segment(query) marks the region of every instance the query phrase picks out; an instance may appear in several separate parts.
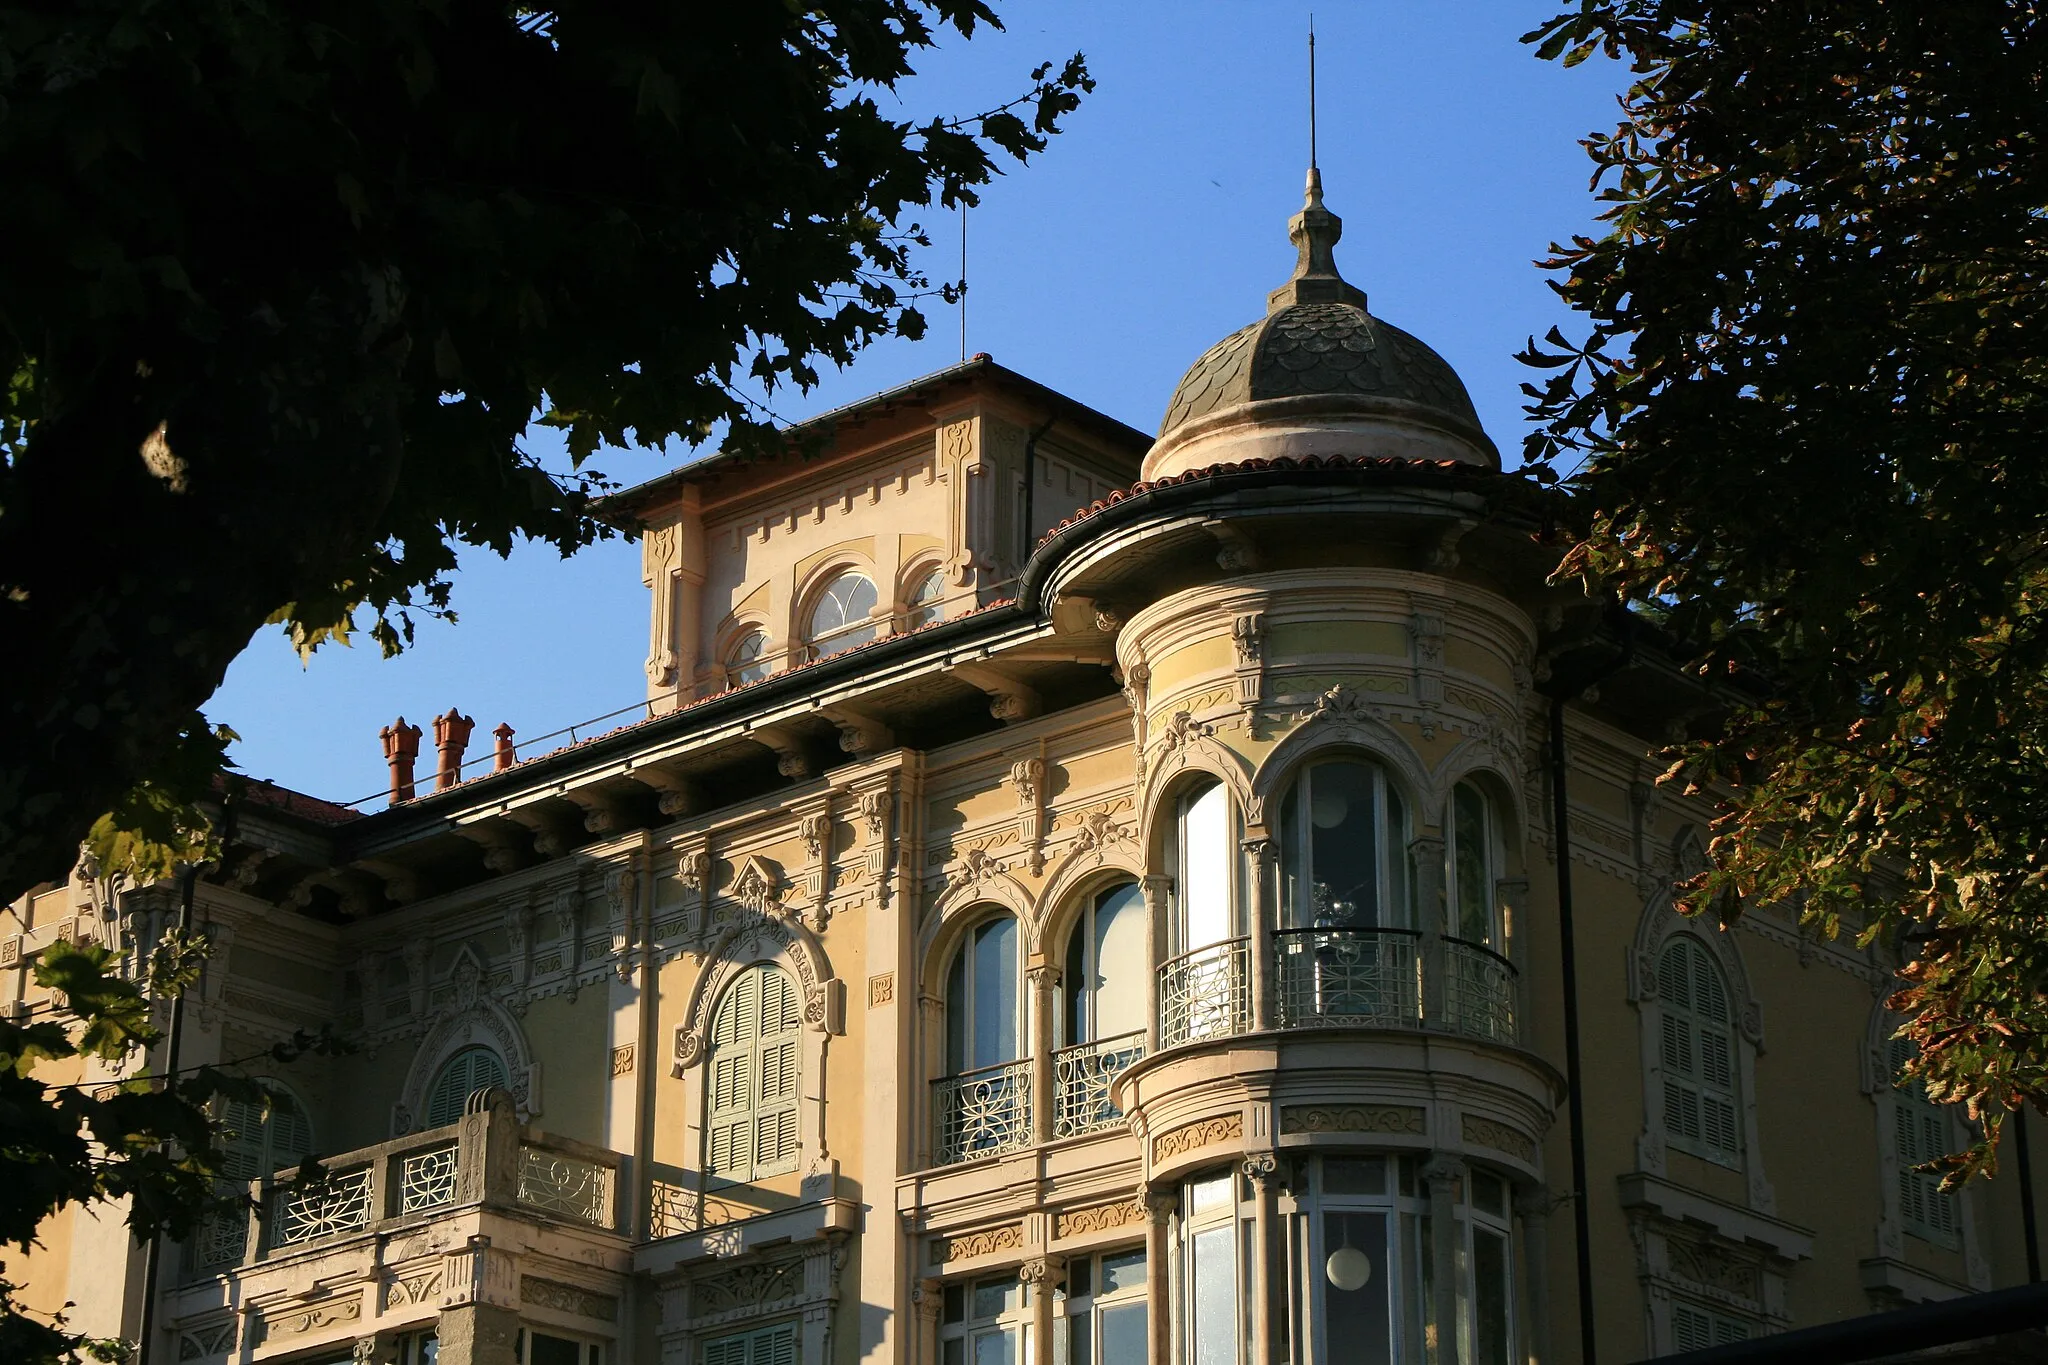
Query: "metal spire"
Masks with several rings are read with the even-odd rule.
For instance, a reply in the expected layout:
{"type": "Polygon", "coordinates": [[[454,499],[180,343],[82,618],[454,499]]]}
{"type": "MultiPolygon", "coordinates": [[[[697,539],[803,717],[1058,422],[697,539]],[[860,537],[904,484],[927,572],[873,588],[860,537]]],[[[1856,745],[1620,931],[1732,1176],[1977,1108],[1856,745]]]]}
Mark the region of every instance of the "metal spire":
{"type": "Polygon", "coordinates": [[[1308,71],[1310,151],[1310,169],[1314,172],[1318,168],[1317,147],[1317,108],[1315,35],[1313,27],[1313,15],[1311,11],[1308,24],[1308,71]]]}
{"type": "Polygon", "coordinates": [[[1366,294],[1341,278],[1334,260],[1334,248],[1342,233],[1342,220],[1325,208],[1318,159],[1315,39],[1311,14],[1309,34],[1310,164],[1307,174],[1304,208],[1289,222],[1289,237],[1298,249],[1298,261],[1291,280],[1268,296],[1269,314],[1302,302],[1339,302],[1365,308],[1366,294]]]}

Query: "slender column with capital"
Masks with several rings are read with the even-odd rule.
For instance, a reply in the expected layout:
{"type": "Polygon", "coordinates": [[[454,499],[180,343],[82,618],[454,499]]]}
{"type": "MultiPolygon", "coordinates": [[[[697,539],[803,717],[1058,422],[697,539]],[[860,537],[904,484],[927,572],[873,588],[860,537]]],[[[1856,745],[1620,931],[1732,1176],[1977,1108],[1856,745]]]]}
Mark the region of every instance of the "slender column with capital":
{"type": "Polygon", "coordinates": [[[1440,1026],[1445,1021],[1445,955],[1442,941],[1445,909],[1444,880],[1445,841],[1440,837],[1423,836],[1411,840],[1408,849],[1419,926],[1422,931],[1421,950],[1423,957],[1423,1020],[1427,1025],[1440,1026]]]}
{"type": "Polygon", "coordinates": [[[1250,1339],[1252,1365],[1286,1365],[1286,1355],[1279,1339],[1279,1327],[1285,1320],[1285,1277],[1281,1253],[1284,1249],[1284,1235],[1277,1205],[1279,1181],[1278,1160],[1273,1152],[1258,1152],[1245,1157],[1241,1167],[1254,1188],[1252,1318],[1250,1339]]]}
{"type": "Polygon", "coordinates": [[[1459,1365],[1457,1270],[1457,1242],[1459,1227],[1456,1217],[1456,1200],[1459,1184],[1466,1174],[1465,1163],[1453,1157],[1438,1154],[1425,1164],[1421,1173],[1428,1191],[1430,1205],[1433,1294],[1432,1303],[1437,1343],[1436,1365],[1459,1365]]]}
{"type": "Polygon", "coordinates": [[[1149,1365],[1173,1365],[1178,1327],[1177,1315],[1173,1312],[1173,1292],[1171,1221],[1179,1206],[1178,1191],[1156,1190],[1143,1196],[1147,1211],[1147,1274],[1149,1365]]]}
{"type": "Polygon", "coordinates": [[[913,1129],[913,1169],[925,1169],[931,1164],[935,1117],[932,1113],[933,1082],[943,1075],[944,1005],[939,997],[920,993],[920,1044],[925,1063],[917,1092],[908,1097],[911,1106],[913,1129]]]}
{"type": "Polygon", "coordinates": [[[936,1365],[939,1359],[938,1326],[943,1300],[943,1282],[935,1277],[918,1280],[911,1295],[916,1312],[918,1326],[911,1357],[912,1365],[936,1365]]]}
{"type": "Polygon", "coordinates": [[[1034,1141],[1041,1144],[1050,1141],[1053,1135],[1054,1105],[1053,1046],[1055,1034],[1054,1023],[1061,974],[1057,967],[1041,962],[1029,968],[1027,974],[1032,991],[1032,1105],[1031,1128],[1034,1141]]]}
{"type": "Polygon", "coordinates": [[[1065,1284],[1064,1262],[1056,1258],[1038,1258],[1025,1262],[1019,1269],[1019,1277],[1029,1294],[1032,1328],[1031,1365],[1054,1365],[1054,1337],[1056,1294],[1065,1284]]]}
{"type": "Polygon", "coordinates": [[[1147,1027],[1147,1055],[1157,1054],[1161,1045],[1159,982],[1161,965],[1172,941],[1167,915],[1170,911],[1172,878],[1164,875],[1150,875],[1141,880],[1146,906],[1146,960],[1149,964],[1146,985],[1150,1006],[1146,1012],[1147,1027]]]}
{"type": "Polygon", "coordinates": [[[1552,1199],[1547,1188],[1538,1187],[1517,1193],[1513,1207],[1520,1224],[1523,1259],[1520,1276],[1524,1292],[1523,1309],[1527,1326],[1524,1357],[1532,1365],[1547,1365],[1551,1360],[1547,1283],[1548,1253],[1547,1223],[1552,1207],[1552,1199]]]}
{"type": "Polygon", "coordinates": [[[1250,878],[1249,924],[1251,975],[1250,987],[1252,1026],[1255,1031],[1266,1031],[1275,1027],[1275,1011],[1273,1005],[1275,912],[1271,871],[1274,847],[1262,829],[1254,829],[1242,842],[1250,878]]]}

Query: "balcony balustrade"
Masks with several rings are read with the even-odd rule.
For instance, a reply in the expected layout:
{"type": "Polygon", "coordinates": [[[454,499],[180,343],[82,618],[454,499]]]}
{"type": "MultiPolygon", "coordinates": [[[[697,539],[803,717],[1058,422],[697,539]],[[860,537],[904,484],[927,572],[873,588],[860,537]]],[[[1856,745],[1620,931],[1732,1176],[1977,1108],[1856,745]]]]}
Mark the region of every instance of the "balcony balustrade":
{"type": "Polygon", "coordinates": [[[1238,937],[1202,947],[1169,960],[1160,968],[1158,1001],[1161,1047],[1167,1047],[1246,1032],[1251,1026],[1250,977],[1250,938],[1238,937]]]}
{"type": "Polygon", "coordinates": [[[306,1180],[290,1170],[256,1182],[221,1182],[221,1207],[207,1218],[188,1246],[187,1267],[195,1275],[215,1274],[352,1236],[383,1232],[466,1207],[484,1206],[514,1210],[606,1231],[615,1231],[620,1157],[606,1150],[524,1129],[506,1108],[485,1108],[456,1124],[331,1158],[306,1180]]]}
{"type": "Polygon", "coordinates": [[[1053,1053],[1054,1138],[1069,1138],[1120,1124],[1124,1114],[1110,1099],[1114,1079],[1145,1054],[1146,1035],[1142,1030],[1106,1039],[1067,1047],[1053,1053]]]}
{"type": "Polygon", "coordinates": [[[944,1165],[991,1156],[1028,1146],[1032,1140],[1032,1062],[1027,1058],[962,1073],[933,1082],[934,1164],[944,1165]]]}
{"type": "Polygon", "coordinates": [[[1274,934],[1277,1023],[1287,1028],[1350,1025],[1374,1027],[1419,1027],[1422,1022],[1422,934],[1411,929],[1285,929],[1274,934]]]}

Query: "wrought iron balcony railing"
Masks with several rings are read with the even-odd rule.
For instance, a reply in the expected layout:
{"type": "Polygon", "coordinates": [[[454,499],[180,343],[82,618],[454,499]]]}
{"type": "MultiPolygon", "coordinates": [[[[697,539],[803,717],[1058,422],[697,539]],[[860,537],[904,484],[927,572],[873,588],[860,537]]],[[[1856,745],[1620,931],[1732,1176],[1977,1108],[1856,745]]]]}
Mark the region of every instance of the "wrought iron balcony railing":
{"type": "Polygon", "coordinates": [[[1417,931],[1393,928],[1314,928],[1281,930],[1275,933],[1276,1021],[1283,1027],[1318,1027],[1340,1025],[1383,1027],[1419,1027],[1422,1023],[1422,936],[1417,931]]]}
{"type": "Polygon", "coordinates": [[[1454,1031],[1500,1043],[1514,1043],[1517,1039],[1517,971],[1507,958],[1482,945],[1446,936],[1443,940],[1443,1024],[1454,1031]]]}
{"type": "Polygon", "coordinates": [[[1020,1059],[933,1081],[932,1106],[934,1126],[933,1165],[946,1165],[991,1156],[1027,1146],[1032,1142],[1032,1061],[1020,1059]]]}
{"type": "Polygon", "coordinates": [[[1251,1026],[1249,938],[1240,937],[1212,944],[1168,960],[1159,970],[1159,1011],[1161,1047],[1165,1047],[1247,1032],[1251,1026]]]}
{"type": "Polygon", "coordinates": [[[1080,1135],[1122,1123],[1124,1114],[1111,1100],[1111,1088],[1116,1077],[1145,1054],[1146,1033],[1142,1030],[1110,1038],[1066,1047],[1053,1056],[1054,1138],[1080,1135]]]}

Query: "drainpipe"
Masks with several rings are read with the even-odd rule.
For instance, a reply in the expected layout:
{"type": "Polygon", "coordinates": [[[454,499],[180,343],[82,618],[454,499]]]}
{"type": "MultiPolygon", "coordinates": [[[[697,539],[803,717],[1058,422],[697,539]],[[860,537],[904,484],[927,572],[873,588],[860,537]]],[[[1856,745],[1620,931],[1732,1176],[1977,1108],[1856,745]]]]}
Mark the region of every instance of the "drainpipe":
{"type": "Polygon", "coordinates": [[[2040,1250],[2025,1109],[2023,1105],[2015,1111],[2015,1130],[2013,1136],[2017,1150],[2018,1181],[2029,1284],[2041,1281],[2040,1250]]]}
{"type": "Polygon", "coordinates": [[[1056,415],[1047,419],[1043,425],[1028,433],[1023,455],[1024,488],[1021,509],[1022,520],[1017,561],[1020,565],[1030,556],[1033,546],[1032,533],[1034,508],[1036,447],[1040,439],[1049,432],[1058,419],[1056,415]]]}
{"type": "Polygon", "coordinates": [[[1565,704],[1562,695],[1551,698],[1549,717],[1549,749],[1554,847],[1557,873],[1558,922],[1564,1001],[1564,1021],[1577,1280],[1582,1365],[1597,1365],[1596,1334],[1593,1306],[1588,1187],[1570,843],[1566,777],[1565,704]]]}

